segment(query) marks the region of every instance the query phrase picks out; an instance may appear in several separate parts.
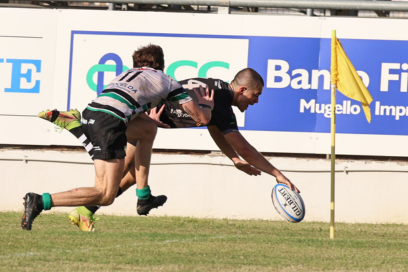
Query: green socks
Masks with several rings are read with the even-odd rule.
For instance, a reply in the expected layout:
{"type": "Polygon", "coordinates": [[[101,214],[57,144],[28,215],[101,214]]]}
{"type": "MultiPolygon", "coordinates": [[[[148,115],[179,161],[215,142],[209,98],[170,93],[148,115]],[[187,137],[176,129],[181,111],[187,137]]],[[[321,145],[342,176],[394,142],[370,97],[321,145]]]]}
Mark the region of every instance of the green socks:
{"type": "Polygon", "coordinates": [[[52,203],[51,199],[51,195],[49,193],[45,193],[43,194],[42,195],[43,209],[46,210],[50,210],[51,208],[51,203],[52,203]]]}
{"type": "Polygon", "coordinates": [[[149,199],[150,195],[151,195],[151,191],[149,186],[146,187],[142,189],[136,189],[136,194],[139,199],[149,199]]]}

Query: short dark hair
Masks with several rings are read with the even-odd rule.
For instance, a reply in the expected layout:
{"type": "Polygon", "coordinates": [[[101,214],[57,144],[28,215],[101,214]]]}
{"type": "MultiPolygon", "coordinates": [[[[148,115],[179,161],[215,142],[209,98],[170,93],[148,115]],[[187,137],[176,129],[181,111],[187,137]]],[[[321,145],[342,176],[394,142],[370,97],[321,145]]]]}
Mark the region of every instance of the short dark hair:
{"type": "Polygon", "coordinates": [[[157,45],[149,44],[149,45],[141,47],[139,47],[137,51],[136,50],[132,56],[133,60],[133,68],[140,67],[149,67],[157,70],[161,70],[164,69],[164,55],[163,51],[161,47],[157,45]]]}
{"type": "Polygon", "coordinates": [[[236,74],[234,78],[231,83],[232,85],[237,87],[241,86],[245,86],[251,91],[255,89],[262,89],[264,86],[264,81],[262,77],[254,70],[250,68],[244,68],[236,74]]]}

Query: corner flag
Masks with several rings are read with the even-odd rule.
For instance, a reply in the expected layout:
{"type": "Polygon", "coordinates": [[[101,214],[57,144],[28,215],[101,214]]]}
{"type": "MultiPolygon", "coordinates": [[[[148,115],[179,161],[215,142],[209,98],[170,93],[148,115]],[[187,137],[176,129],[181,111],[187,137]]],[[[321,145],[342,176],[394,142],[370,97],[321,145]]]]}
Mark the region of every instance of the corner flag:
{"type": "Polygon", "coordinates": [[[373,99],[369,92],[363,83],[360,77],[344,51],[340,42],[333,34],[331,45],[331,79],[332,85],[337,85],[337,88],[341,93],[350,98],[361,102],[366,118],[369,123],[371,122],[371,114],[369,106],[373,99]]]}

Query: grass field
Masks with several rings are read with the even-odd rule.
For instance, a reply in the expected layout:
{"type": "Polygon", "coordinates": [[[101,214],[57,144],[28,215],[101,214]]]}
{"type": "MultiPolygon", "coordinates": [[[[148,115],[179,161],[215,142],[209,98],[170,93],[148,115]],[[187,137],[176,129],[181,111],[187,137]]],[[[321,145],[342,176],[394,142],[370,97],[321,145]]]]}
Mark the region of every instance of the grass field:
{"type": "Polygon", "coordinates": [[[2,212],[0,216],[0,271],[35,271],[408,271],[408,226],[391,224],[336,224],[336,236],[334,240],[329,239],[329,227],[328,223],[304,222],[294,224],[283,222],[256,220],[247,221],[233,220],[199,219],[172,217],[122,217],[101,215],[96,225],[97,231],[93,233],[83,233],[69,223],[66,214],[44,214],[37,218],[31,231],[23,231],[20,226],[21,213],[2,212]]]}

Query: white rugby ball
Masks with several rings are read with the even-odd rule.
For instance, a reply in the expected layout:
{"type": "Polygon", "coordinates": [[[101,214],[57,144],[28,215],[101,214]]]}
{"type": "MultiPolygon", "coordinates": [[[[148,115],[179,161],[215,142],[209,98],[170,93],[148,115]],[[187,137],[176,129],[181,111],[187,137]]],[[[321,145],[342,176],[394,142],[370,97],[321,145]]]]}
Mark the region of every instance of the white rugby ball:
{"type": "Polygon", "coordinates": [[[278,184],[273,187],[272,194],[272,202],[275,208],[280,215],[289,222],[296,223],[302,221],[305,215],[305,206],[303,201],[300,195],[294,191],[290,190],[289,186],[282,184],[278,184]]]}

